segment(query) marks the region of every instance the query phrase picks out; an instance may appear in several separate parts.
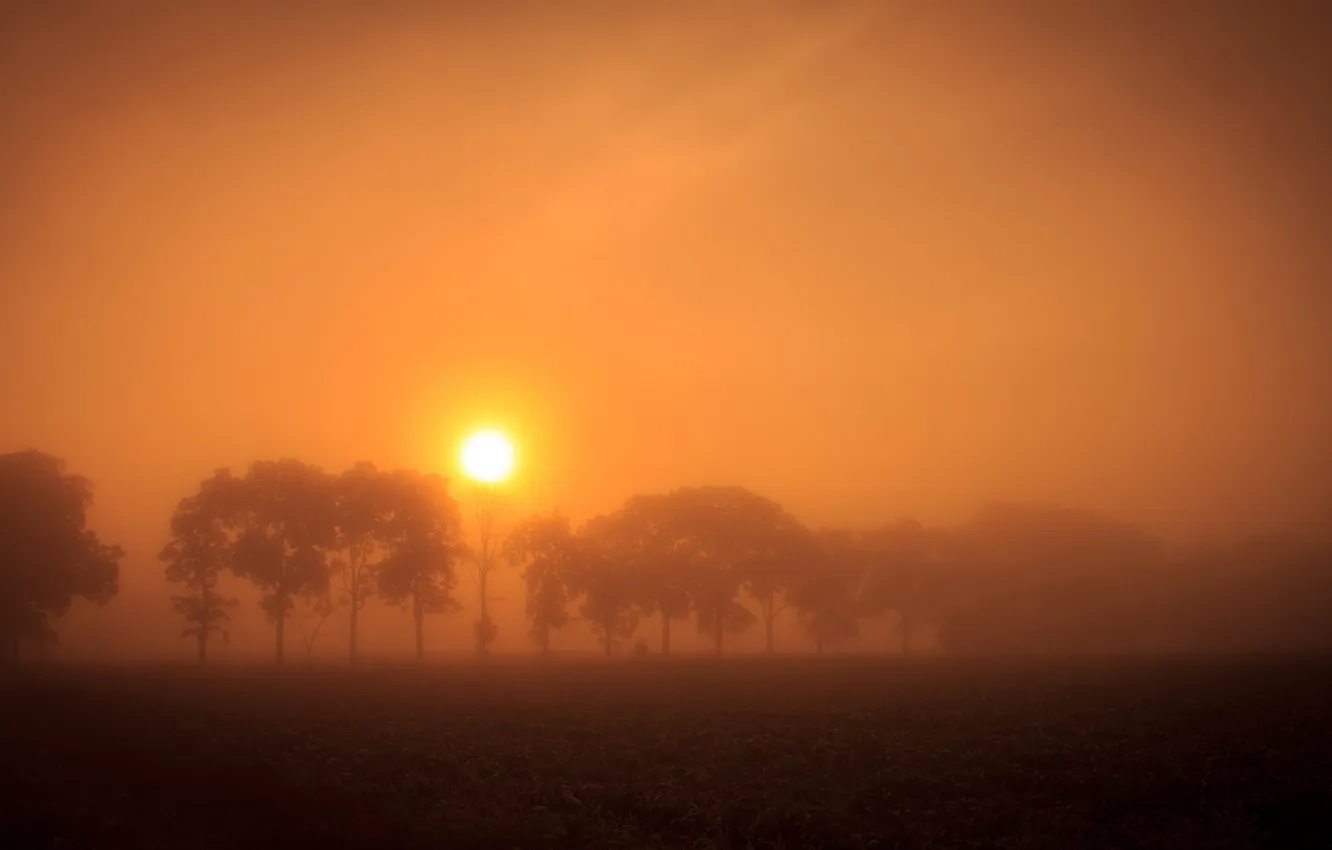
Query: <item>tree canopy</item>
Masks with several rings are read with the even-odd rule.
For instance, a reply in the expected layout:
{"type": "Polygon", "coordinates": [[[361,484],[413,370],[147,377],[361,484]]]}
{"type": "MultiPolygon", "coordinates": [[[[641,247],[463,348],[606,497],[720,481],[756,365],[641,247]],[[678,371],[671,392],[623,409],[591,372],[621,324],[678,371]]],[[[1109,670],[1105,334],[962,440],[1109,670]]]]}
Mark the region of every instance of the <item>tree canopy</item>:
{"type": "Polygon", "coordinates": [[[87,528],[87,512],[93,501],[92,482],[81,476],[67,473],[61,458],[31,450],[0,455],[0,638],[10,659],[18,657],[21,645],[43,646],[56,640],[56,634],[49,621],[65,613],[76,597],[104,605],[118,590],[119,563],[124,554],[121,547],[103,544],[95,533],[87,528]]]}
{"type": "Polygon", "coordinates": [[[386,599],[411,610],[414,621],[417,658],[424,656],[424,617],[429,614],[450,614],[462,609],[453,594],[457,584],[456,564],[467,553],[461,537],[461,522],[457,503],[449,493],[447,483],[442,477],[404,469],[392,474],[391,489],[394,508],[385,528],[385,542],[389,552],[378,573],[379,592],[386,599]]]}
{"type": "Polygon", "coordinates": [[[228,642],[229,634],[226,624],[230,619],[228,609],[236,607],[237,600],[225,597],[218,592],[219,577],[229,563],[230,553],[228,534],[220,516],[205,509],[198,496],[182,499],[172,517],[170,525],[170,539],[158,556],[166,565],[165,574],[168,581],[183,586],[185,593],[172,596],[172,607],[187,623],[180,636],[196,638],[198,661],[206,660],[208,644],[215,634],[228,642]]]}

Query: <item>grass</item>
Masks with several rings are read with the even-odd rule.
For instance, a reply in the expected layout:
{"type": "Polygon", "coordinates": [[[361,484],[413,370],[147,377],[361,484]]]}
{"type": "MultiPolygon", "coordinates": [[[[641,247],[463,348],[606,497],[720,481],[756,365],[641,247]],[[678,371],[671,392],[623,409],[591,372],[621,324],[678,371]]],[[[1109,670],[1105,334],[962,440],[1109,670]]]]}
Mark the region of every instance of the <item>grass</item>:
{"type": "Polygon", "coordinates": [[[647,662],[370,667],[28,669],[1,680],[0,751],[6,754],[0,786],[0,843],[7,847],[705,847],[1288,848],[1323,846],[1332,825],[1332,666],[1316,662],[1130,661],[1074,663],[829,658],[691,660],[647,662]]]}

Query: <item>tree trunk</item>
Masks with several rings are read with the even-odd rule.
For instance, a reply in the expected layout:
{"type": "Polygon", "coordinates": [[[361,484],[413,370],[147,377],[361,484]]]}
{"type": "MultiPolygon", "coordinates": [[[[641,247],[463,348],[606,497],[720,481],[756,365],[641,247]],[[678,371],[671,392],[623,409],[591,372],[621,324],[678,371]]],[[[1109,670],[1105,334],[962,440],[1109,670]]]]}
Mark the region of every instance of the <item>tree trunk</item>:
{"type": "Polygon", "coordinates": [[[765,653],[770,654],[774,653],[774,623],[775,617],[770,615],[765,612],[765,653]]]}
{"type": "Polygon", "coordinates": [[[612,636],[612,627],[608,624],[605,631],[604,647],[605,651],[605,657],[610,658],[612,654],[612,647],[613,643],[612,636]]]}
{"type": "Polygon", "coordinates": [[[414,610],[416,655],[418,663],[424,660],[424,634],[423,627],[424,613],[422,604],[419,599],[414,599],[414,610]]]}
{"type": "Polygon", "coordinates": [[[487,655],[490,641],[487,597],[488,571],[484,570],[479,574],[479,621],[480,627],[476,633],[476,650],[479,655],[487,655]]]}
{"type": "Polygon", "coordinates": [[[714,651],[717,656],[723,655],[724,631],[724,626],[723,613],[719,605],[714,617],[714,651]]]}
{"type": "Polygon", "coordinates": [[[198,643],[197,648],[197,659],[198,663],[203,664],[206,660],[206,656],[207,634],[201,628],[201,632],[197,638],[198,643]]]}
{"type": "Polygon", "coordinates": [[[355,663],[358,659],[358,639],[359,593],[354,581],[350,594],[349,649],[349,661],[355,663]]]}
{"type": "Polygon", "coordinates": [[[361,606],[360,582],[361,572],[365,565],[366,557],[365,552],[358,546],[351,546],[348,551],[348,565],[350,581],[348,587],[350,607],[349,618],[349,661],[354,664],[358,659],[359,650],[358,641],[359,610],[361,606]]]}
{"type": "Polygon", "coordinates": [[[662,617],[661,653],[665,656],[670,654],[671,640],[671,630],[670,628],[671,618],[663,612],[662,617]]]}
{"type": "Polygon", "coordinates": [[[900,619],[899,628],[901,640],[901,648],[902,654],[907,655],[911,654],[912,648],[912,623],[905,615],[899,613],[900,619]]]}
{"type": "Polygon", "coordinates": [[[821,632],[817,634],[815,639],[816,643],[816,653],[820,654],[824,653],[825,647],[824,637],[821,632]]]}
{"type": "Polygon", "coordinates": [[[286,597],[278,597],[278,613],[275,624],[275,659],[278,664],[284,663],[284,639],[285,623],[287,614],[286,607],[286,597]]]}

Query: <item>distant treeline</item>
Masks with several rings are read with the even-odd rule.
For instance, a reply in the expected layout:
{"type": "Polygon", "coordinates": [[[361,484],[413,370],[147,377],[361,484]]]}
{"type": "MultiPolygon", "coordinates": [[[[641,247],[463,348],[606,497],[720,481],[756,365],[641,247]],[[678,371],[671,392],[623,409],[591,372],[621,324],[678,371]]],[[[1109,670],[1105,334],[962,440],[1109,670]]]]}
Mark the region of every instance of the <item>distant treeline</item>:
{"type": "MultiPolygon", "coordinates": [[[[274,632],[276,658],[284,657],[288,615],[302,605],[321,623],[334,614],[349,618],[349,656],[358,657],[358,614],[372,596],[399,605],[415,619],[417,656],[424,654],[424,617],[462,611],[454,593],[461,574],[474,578],[481,592],[474,622],[474,649],[484,655],[499,634],[487,608],[486,582],[496,567],[522,570],[529,639],[544,653],[575,620],[592,630],[608,655],[636,635],[642,617],[660,616],[659,650],[670,653],[672,627],[691,620],[721,654],[729,637],[762,627],[767,651],[774,651],[774,624],[784,616],[797,620],[811,647],[819,652],[857,638],[862,621],[885,617],[897,635],[888,651],[913,652],[925,638],[936,651],[965,654],[1166,652],[1321,651],[1332,649],[1332,546],[1271,538],[1176,551],[1129,525],[1081,511],[1022,505],[992,505],[958,528],[928,528],[908,518],[870,531],[807,528],[777,503],[738,487],[699,487],[631,497],[620,509],[577,527],[557,513],[500,524],[498,495],[482,487],[459,503],[443,477],[407,470],[384,472],[365,462],[337,476],[295,460],[255,462],[242,477],[221,469],[177,505],[160,558],[177,593],[170,600],[203,661],[213,638],[227,638],[228,611],[239,604],[217,590],[224,571],[255,584],[274,632]],[[464,505],[477,545],[465,544],[464,505]]],[[[9,658],[56,639],[51,625],[77,596],[104,603],[115,594],[121,548],[104,544],[85,526],[92,486],[51,455],[30,451],[0,455],[0,635],[9,658]]],[[[302,635],[308,650],[317,632],[302,635]]]]}

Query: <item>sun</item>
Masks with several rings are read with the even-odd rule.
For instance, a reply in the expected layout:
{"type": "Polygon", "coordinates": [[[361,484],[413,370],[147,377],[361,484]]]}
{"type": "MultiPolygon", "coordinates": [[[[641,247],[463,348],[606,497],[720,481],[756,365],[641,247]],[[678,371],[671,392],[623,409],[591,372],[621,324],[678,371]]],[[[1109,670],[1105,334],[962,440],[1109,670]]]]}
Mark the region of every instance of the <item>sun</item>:
{"type": "Polygon", "coordinates": [[[515,454],[513,444],[502,432],[492,429],[475,431],[464,442],[459,456],[463,470],[470,478],[483,483],[495,483],[506,479],[514,467],[515,454]]]}

